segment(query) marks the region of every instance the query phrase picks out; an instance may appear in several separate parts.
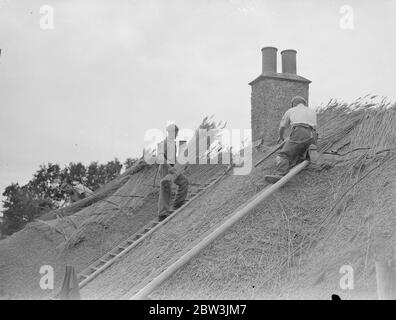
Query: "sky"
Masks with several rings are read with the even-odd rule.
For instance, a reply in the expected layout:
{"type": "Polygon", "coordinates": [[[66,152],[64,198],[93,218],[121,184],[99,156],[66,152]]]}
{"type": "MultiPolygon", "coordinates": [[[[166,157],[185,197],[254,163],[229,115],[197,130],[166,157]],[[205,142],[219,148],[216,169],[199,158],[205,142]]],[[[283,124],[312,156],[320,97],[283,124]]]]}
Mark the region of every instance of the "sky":
{"type": "Polygon", "coordinates": [[[146,130],[153,128],[163,129],[168,121],[176,121],[181,128],[195,128],[206,115],[214,115],[215,119],[227,121],[228,128],[250,129],[250,82],[261,73],[261,48],[265,46],[297,50],[297,73],[311,80],[310,93],[310,105],[315,106],[328,102],[332,98],[350,101],[367,94],[385,95],[392,101],[396,100],[394,76],[396,72],[396,1],[392,0],[328,0],[324,1],[310,0],[106,0],[0,0],[0,192],[12,182],[26,183],[41,164],[52,162],[63,166],[71,162],[106,162],[116,157],[123,161],[128,157],[141,156],[144,144],[143,138],[146,130]],[[52,29],[47,13],[45,5],[53,9],[52,29]]]}

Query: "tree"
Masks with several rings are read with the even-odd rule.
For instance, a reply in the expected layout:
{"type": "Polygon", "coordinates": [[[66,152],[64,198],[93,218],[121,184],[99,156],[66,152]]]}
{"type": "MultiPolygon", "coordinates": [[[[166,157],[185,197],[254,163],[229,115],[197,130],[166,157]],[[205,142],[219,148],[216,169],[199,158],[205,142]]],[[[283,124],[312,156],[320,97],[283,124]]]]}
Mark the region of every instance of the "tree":
{"type": "Polygon", "coordinates": [[[119,160],[116,158],[112,161],[110,161],[106,164],[98,164],[98,162],[91,162],[87,169],[86,174],[86,186],[95,191],[118,176],[120,173],[123,166],[119,160]]]}
{"type": "Polygon", "coordinates": [[[107,183],[119,176],[120,172],[121,172],[122,166],[121,162],[116,158],[112,161],[109,161],[105,166],[105,183],[107,183]]]}
{"type": "Polygon", "coordinates": [[[26,223],[33,221],[45,213],[51,210],[59,207],[60,203],[68,198],[68,195],[60,189],[61,178],[65,173],[61,170],[59,165],[50,163],[47,165],[41,165],[28,183],[22,187],[17,184],[12,184],[6,188],[3,194],[5,201],[3,201],[3,213],[2,234],[9,235],[19,230],[24,227],[26,223]]]}
{"type": "Polygon", "coordinates": [[[102,183],[102,180],[99,173],[99,167],[98,162],[94,161],[96,162],[91,162],[87,169],[86,175],[86,179],[87,187],[94,191],[100,188],[102,183]]]}
{"type": "Polygon", "coordinates": [[[62,178],[67,174],[59,168],[61,167],[57,164],[53,164],[49,163],[48,165],[41,165],[38,171],[34,175],[27,185],[27,189],[34,198],[47,199],[55,203],[65,199],[65,193],[59,189],[62,178]]]}
{"type": "MultiPolygon", "coordinates": [[[[41,165],[28,183],[22,187],[18,184],[14,183],[7,187],[2,195],[6,198],[3,202],[3,220],[0,226],[3,235],[9,235],[23,228],[25,224],[34,220],[50,210],[58,208],[62,203],[65,204],[70,200],[67,192],[61,190],[60,186],[64,180],[76,181],[86,186],[94,191],[119,176],[123,166],[119,160],[117,158],[104,164],[98,164],[98,162],[91,162],[87,167],[80,163],[71,163],[62,170],[58,164],[49,163],[46,165],[41,165]]],[[[136,160],[128,158],[125,162],[125,166],[128,168],[134,164],[136,160]]]]}
{"type": "Polygon", "coordinates": [[[48,199],[34,198],[26,186],[21,187],[17,184],[12,184],[6,188],[3,195],[6,199],[3,203],[4,208],[3,213],[2,234],[9,235],[23,228],[27,222],[31,222],[43,214],[53,209],[54,207],[53,203],[48,199]]]}
{"type": "Polygon", "coordinates": [[[78,163],[70,163],[68,167],[67,166],[66,171],[65,173],[70,180],[73,181],[77,181],[80,183],[84,184],[86,178],[87,170],[85,166],[80,162],[78,163]]]}

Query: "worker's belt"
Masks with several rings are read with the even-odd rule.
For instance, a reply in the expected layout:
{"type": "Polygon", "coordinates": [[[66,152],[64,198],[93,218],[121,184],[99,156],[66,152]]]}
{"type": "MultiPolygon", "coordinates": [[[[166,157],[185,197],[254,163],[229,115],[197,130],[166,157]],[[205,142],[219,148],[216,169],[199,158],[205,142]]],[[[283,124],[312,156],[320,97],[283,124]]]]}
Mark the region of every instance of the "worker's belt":
{"type": "Polygon", "coordinates": [[[294,129],[296,127],[303,127],[308,128],[314,131],[316,131],[315,128],[308,124],[302,123],[297,123],[292,125],[292,129],[294,129]]]}
{"type": "Polygon", "coordinates": [[[292,125],[292,131],[297,128],[300,127],[307,128],[305,129],[310,129],[310,138],[306,140],[298,141],[291,140],[298,143],[304,143],[308,141],[313,138],[315,142],[316,143],[318,136],[315,128],[308,124],[302,123],[297,123],[292,125]]]}

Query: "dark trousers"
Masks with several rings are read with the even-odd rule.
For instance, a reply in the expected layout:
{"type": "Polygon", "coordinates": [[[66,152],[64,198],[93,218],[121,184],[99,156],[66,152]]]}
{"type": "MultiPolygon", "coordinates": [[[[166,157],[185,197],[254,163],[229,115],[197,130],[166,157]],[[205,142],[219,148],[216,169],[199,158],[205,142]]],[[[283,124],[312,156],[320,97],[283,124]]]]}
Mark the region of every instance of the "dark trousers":
{"type": "Polygon", "coordinates": [[[292,129],[289,140],[286,141],[281,150],[278,154],[276,161],[277,173],[280,175],[285,175],[290,169],[298,163],[304,160],[308,157],[308,151],[311,145],[316,145],[317,141],[317,135],[315,130],[308,126],[298,125],[300,126],[294,126],[292,129]]]}
{"type": "Polygon", "coordinates": [[[176,209],[180,207],[184,202],[187,196],[188,190],[188,181],[186,177],[182,173],[177,171],[176,168],[166,164],[161,164],[159,170],[160,168],[160,175],[162,178],[160,182],[160,191],[158,205],[158,213],[160,214],[165,213],[170,210],[171,202],[171,198],[172,184],[174,183],[178,187],[175,200],[174,201],[173,208],[176,209]]]}

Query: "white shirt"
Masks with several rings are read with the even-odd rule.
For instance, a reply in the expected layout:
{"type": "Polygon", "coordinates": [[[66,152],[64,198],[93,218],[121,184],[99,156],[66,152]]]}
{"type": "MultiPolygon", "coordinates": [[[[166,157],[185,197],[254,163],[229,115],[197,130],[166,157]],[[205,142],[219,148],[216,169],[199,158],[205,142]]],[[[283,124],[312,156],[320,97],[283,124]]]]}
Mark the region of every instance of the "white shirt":
{"type": "Polygon", "coordinates": [[[299,123],[311,125],[315,129],[317,125],[317,117],[316,112],[308,107],[303,105],[304,104],[298,104],[298,105],[292,108],[288,109],[282,118],[281,122],[280,123],[280,127],[285,127],[292,126],[299,123]]]}

